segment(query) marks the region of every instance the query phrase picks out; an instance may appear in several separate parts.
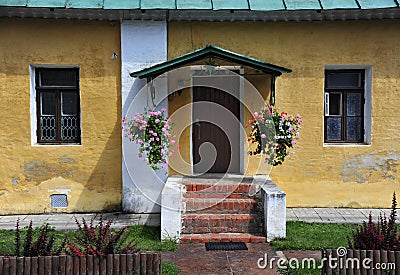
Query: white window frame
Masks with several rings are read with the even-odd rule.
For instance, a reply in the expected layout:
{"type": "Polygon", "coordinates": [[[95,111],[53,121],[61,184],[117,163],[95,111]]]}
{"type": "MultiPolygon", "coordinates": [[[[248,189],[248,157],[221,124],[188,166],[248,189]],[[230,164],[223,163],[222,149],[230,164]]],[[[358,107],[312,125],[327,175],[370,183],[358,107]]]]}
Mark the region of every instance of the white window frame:
{"type": "MultiPolygon", "coordinates": [[[[68,69],[75,68],[79,69],[79,80],[80,78],[80,69],[79,65],[59,65],[39,64],[29,65],[30,81],[30,109],[31,131],[31,146],[49,146],[53,147],[58,146],[81,146],[83,142],[82,127],[82,109],[79,114],[80,118],[80,123],[81,143],[75,143],[53,144],[44,144],[38,143],[37,130],[37,110],[36,93],[35,84],[36,68],[47,68],[68,69]]],[[[81,94],[79,91],[79,98],[81,94]]],[[[80,86],[79,89],[80,91],[80,86]]]]}

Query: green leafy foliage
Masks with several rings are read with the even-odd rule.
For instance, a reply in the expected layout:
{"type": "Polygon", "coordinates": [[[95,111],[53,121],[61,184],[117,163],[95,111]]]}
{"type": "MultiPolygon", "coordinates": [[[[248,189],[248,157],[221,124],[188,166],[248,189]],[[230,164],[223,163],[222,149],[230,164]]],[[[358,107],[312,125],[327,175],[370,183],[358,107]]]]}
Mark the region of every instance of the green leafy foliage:
{"type": "Polygon", "coordinates": [[[172,145],[176,144],[170,132],[173,125],[167,117],[165,108],[160,111],[145,110],[142,114],[137,114],[131,119],[124,117],[122,121],[123,125],[123,129],[125,133],[125,137],[139,145],[139,152],[138,154],[139,158],[144,157],[148,165],[154,170],[158,170],[166,166],[168,157],[173,155],[172,145]]]}
{"type": "Polygon", "coordinates": [[[283,112],[280,113],[270,105],[268,105],[259,112],[255,112],[252,118],[249,122],[251,129],[248,140],[258,145],[254,151],[249,151],[250,155],[262,154],[266,155],[265,162],[274,166],[281,165],[284,161],[289,152],[289,149],[293,147],[297,142],[296,142],[300,137],[300,132],[302,120],[300,115],[293,116],[283,112]]]}

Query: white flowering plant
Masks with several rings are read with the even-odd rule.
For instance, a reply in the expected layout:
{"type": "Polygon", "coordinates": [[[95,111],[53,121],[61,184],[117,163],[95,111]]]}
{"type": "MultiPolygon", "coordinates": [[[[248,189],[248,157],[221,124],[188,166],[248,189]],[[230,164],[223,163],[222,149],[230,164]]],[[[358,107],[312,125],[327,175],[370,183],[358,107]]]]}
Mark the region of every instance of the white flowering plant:
{"type": "Polygon", "coordinates": [[[255,112],[249,122],[251,129],[248,137],[248,141],[257,144],[256,150],[248,152],[251,155],[255,155],[263,153],[267,155],[265,162],[274,166],[281,165],[284,161],[289,152],[289,148],[293,148],[297,144],[297,140],[300,139],[300,132],[302,121],[301,116],[298,114],[294,116],[283,112],[279,113],[272,105],[267,105],[259,112],[255,112]]]}
{"type": "Polygon", "coordinates": [[[168,162],[168,157],[173,155],[173,149],[171,145],[175,144],[174,136],[171,133],[172,124],[165,114],[166,110],[164,108],[160,111],[146,110],[141,114],[138,113],[130,119],[124,117],[122,121],[125,137],[139,145],[139,150],[138,154],[139,158],[144,158],[147,163],[153,170],[157,170],[165,168],[168,162]]]}

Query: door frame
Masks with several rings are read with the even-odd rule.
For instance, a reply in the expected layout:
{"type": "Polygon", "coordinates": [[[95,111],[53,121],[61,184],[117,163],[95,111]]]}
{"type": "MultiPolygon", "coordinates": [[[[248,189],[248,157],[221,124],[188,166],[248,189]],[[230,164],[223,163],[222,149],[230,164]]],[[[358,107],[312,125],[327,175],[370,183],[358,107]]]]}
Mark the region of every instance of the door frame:
{"type": "MultiPolygon", "coordinates": [[[[244,169],[245,165],[244,160],[245,160],[244,155],[245,157],[244,146],[244,135],[243,131],[239,129],[239,143],[240,147],[239,166],[239,174],[244,175],[244,169]]],[[[244,124],[244,107],[242,103],[244,98],[244,81],[241,76],[239,79],[240,84],[239,91],[239,116],[241,124],[244,124]]],[[[190,110],[190,122],[191,120],[190,127],[190,156],[191,174],[194,175],[194,169],[193,142],[192,140],[193,136],[193,106],[190,110]]],[[[243,66],[221,66],[216,68],[217,71],[220,68],[229,70],[234,71],[239,71],[239,74],[242,75],[244,74],[244,70],[243,66]]],[[[193,77],[191,77],[190,82],[191,99],[191,103],[193,103],[193,77]]],[[[191,66],[191,68],[201,70],[204,66],[199,65],[197,66],[191,66]]]]}

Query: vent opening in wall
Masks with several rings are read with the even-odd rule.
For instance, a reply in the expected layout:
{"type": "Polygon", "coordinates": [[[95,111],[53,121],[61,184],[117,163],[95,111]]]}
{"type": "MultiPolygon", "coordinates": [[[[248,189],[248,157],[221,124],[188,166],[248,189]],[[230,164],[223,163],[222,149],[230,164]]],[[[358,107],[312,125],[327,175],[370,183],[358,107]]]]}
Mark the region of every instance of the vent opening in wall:
{"type": "Polygon", "coordinates": [[[67,208],[68,206],[67,195],[63,194],[54,194],[50,196],[51,204],[51,208],[67,208]]]}

